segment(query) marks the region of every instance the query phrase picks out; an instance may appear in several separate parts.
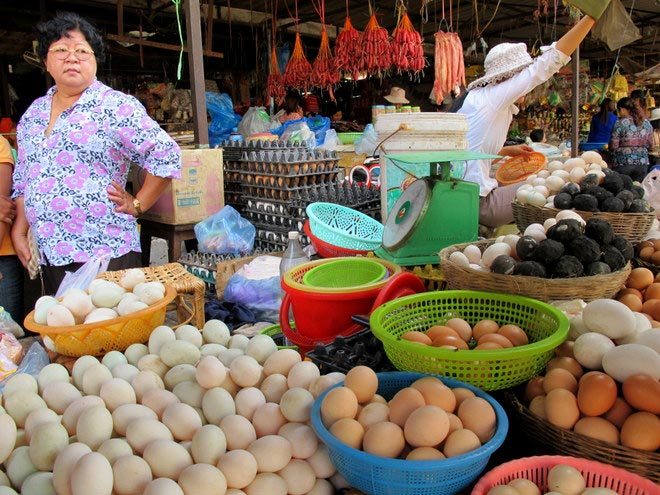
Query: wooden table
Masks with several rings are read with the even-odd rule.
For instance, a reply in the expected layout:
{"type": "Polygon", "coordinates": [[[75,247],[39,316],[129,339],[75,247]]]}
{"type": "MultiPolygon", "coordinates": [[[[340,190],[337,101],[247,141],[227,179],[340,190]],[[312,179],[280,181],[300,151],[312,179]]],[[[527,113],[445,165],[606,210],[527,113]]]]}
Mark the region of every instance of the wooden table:
{"type": "Polygon", "coordinates": [[[162,238],[166,240],[168,245],[168,262],[177,262],[181,255],[181,242],[195,239],[194,224],[174,225],[166,224],[151,220],[141,218],[137,220],[140,227],[140,240],[142,252],[142,266],[150,266],[151,242],[152,237],[162,238]]]}

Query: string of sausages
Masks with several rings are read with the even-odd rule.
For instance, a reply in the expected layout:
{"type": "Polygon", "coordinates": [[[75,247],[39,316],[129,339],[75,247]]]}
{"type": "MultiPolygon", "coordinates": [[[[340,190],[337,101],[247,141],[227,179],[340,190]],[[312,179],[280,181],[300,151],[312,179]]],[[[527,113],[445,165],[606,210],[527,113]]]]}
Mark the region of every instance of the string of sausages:
{"type": "Polygon", "coordinates": [[[279,103],[284,98],[286,93],[279,67],[275,46],[273,45],[271,52],[270,69],[267,81],[267,98],[274,98],[279,103]]]}
{"type": "Polygon", "coordinates": [[[307,59],[304,53],[300,33],[296,33],[294,49],[285,69],[283,80],[285,86],[295,88],[307,89],[309,86],[309,76],[312,70],[312,66],[307,59]]]}
{"type": "Polygon", "coordinates": [[[357,80],[359,71],[360,51],[360,33],[352,24],[350,17],[347,15],[343,28],[337,37],[334,51],[335,55],[335,64],[339,70],[351,75],[353,80],[357,80]]]}
{"type": "Polygon", "coordinates": [[[361,36],[360,43],[360,60],[359,64],[360,70],[366,71],[369,75],[376,74],[382,77],[390,68],[392,64],[391,48],[387,29],[380,26],[374,12],[361,36]]]}
{"type": "Polygon", "coordinates": [[[391,50],[393,55],[392,62],[395,69],[400,73],[406,71],[410,71],[414,73],[419,73],[424,69],[426,62],[424,55],[421,35],[414,27],[407,13],[408,12],[404,12],[399,21],[392,35],[391,50]]]}
{"type": "Polygon", "coordinates": [[[318,54],[313,63],[311,75],[310,79],[313,86],[319,87],[326,90],[331,90],[333,86],[339,82],[340,76],[330,49],[329,40],[326,30],[323,28],[321,35],[321,42],[318,54]]]}

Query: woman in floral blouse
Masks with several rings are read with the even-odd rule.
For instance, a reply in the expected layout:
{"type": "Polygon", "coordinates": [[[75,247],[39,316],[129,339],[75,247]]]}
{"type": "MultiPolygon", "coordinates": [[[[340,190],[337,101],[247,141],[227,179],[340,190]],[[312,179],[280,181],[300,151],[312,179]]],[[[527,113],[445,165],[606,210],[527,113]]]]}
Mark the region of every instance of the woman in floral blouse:
{"type": "Polygon", "coordinates": [[[19,153],[13,176],[17,215],[12,231],[14,246],[24,267],[30,259],[27,236],[29,226],[39,249],[45,292],[51,294],[56,291],[66,271],[73,271],[93,257],[110,258],[109,270],[140,266],[140,247],[136,217],[151,207],[173,178],[180,178],[181,160],[179,147],[147,114],[144,108],[135,98],[109,88],[96,79],[97,62],[104,60],[104,48],[101,36],[86,20],[74,13],[62,13],[37,27],[40,55],[55,83],[45,96],[35,100],[20,120],[17,130],[19,153]],[[129,167],[133,161],[148,172],[144,185],[133,198],[125,189],[129,167]]]}
{"type": "Polygon", "coordinates": [[[618,101],[617,106],[620,118],[615,124],[610,140],[609,147],[612,154],[612,168],[621,173],[628,175],[634,180],[642,182],[649,169],[649,151],[652,147],[653,130],[649,121],[645,119],[645,114],[642,108],[631,98],[625,97],[618,101]]]}

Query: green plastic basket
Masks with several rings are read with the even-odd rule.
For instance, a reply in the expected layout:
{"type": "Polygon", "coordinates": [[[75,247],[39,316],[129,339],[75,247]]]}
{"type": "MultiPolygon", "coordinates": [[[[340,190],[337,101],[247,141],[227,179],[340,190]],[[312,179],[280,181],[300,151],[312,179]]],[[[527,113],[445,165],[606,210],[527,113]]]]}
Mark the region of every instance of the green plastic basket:
{"type": "Polygon", "coordinates": [[[400,298],[381,306],[373,312],[370,319],[371,329],[375,336],[383,342],[384,349],[391,362],[400,370],[437,374],[466,382],[488,391],[504,389],[523,383],[542,371],[547,363],[553,356],[553,350],[566,339],[569,329],[569,320],[562,312],[545,303],[529,298],[477,291],[440,291],[400,298]],[[441,324],[454,317],[463,318],[472,325],[483,319],[491,319],[501,324],[515,324],[526,330],[531,344],[514,348],[498,350],[458,350],[442,349],[401,340],[400,336],[409,331],[427,331],[431,326],[441,324]]]}
{"type": "Polygon", "coordinates": [[[354,144],[362,135],[362,132],[338,132],[337,136],[340,142],[344,145],[354,144]]]}
{"type": "Polygon", "coordinates": [[[329,261],[313,268],[303,275],[303,283],[308,286],[319,288],[355,288],[374,283],[384,279],[387,274],[387,269],[384,265],[368,258],[350,258],[329,261]]]}

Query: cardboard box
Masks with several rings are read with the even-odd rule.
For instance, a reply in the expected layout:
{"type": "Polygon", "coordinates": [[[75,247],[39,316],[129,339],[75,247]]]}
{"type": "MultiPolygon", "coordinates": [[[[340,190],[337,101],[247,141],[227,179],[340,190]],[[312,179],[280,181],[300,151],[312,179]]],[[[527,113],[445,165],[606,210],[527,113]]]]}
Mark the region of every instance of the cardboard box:
{"type": "MultiPolygon", "coordinates": [[[[222,149],[183,149],[182,154],[182,170],[181,179],[174,179],[158,200],[148,211],[143,214],[143,218],[172,225],[182,225],[200,222],[224,207],[223,166],[223,154],[222,149]]],[[[140,169],[138,182],[142,185],[145,173],[140,169]]]]}

